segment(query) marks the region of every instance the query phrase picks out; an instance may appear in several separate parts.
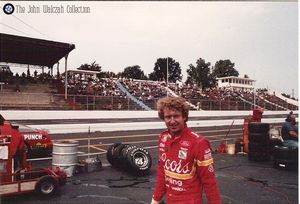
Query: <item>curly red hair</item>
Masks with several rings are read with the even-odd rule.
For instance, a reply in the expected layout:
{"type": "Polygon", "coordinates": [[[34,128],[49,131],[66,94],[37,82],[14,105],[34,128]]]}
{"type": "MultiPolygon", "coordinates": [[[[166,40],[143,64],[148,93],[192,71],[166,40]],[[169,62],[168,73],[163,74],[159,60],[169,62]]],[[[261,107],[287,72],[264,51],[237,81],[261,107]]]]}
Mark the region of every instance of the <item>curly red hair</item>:
{"type": "Polygon", "coordinates": [[[183,117],[187,118],[186,119],[185,122],[189,121],[188,120],[189,110],[189,106],[185,100],[186,99],[184,99],[180,97],[165,97],[160,99],[159,99],[157,103],[158,114],[160,119],[164,120],[164,110],[165,108],[178,110],[178,111],[182,112],[183,117]]]}

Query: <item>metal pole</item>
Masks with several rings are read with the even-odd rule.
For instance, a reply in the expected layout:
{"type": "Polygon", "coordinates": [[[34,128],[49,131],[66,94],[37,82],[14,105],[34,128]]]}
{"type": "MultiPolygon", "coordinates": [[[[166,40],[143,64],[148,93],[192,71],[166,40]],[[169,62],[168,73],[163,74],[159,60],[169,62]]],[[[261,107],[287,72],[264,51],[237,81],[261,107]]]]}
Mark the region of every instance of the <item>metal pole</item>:
{"type": "MultiPolygon", "coordinates": [[[[168,57],[167,57],[167,79],[166,79],[167,88],[168,88],[168,77],[169,77],[169,70],[168,70],[168,57]]],[[[168,91],[167,91],[167,96],[168,96],[168,91]]],[[[168,90],[168,89],[167,90],[168,90]]]]}
{"type": "Polygon", "coordinates": [[[67,83],[68,78],[67,73],[67,63],[68,53],[65,57],[65,99],[67,99],[67,89],[68,81],[67,83]]]}
{"type": "Polygon", "coordinates": [[[88,134],[88,158],[90,158],[90,127],[89,125],[88,134]]]}
{"type": "Polygon", "coordinates": [[[254,97],[253,95],[254,99],[253,98],[254,101],[253,103],[254,105],[253,109],[255,109],[256,105],[255,90],[255,82],[253,82],[253,93],[254,97]]]}

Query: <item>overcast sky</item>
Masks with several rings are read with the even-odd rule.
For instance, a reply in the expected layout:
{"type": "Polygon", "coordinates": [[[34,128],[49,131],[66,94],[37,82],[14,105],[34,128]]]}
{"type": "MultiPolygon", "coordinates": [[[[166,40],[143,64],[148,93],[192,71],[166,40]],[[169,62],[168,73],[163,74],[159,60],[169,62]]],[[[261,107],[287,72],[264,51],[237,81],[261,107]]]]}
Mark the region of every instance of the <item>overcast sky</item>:
{"type": "MultiPolygon", "coordinates": [[[[59,14],[36,13],[32,14],[15,12],[11,15],[7,15],[1,12],[0,25],[1,32],[5,33],[70,43],[74,43],[77,48],[70,53],[68,60],[68,69],[76,69],[82,64],[96,62],[106,71],[121,72],[126,66],[139,65],[146,75],[153,71],[154,64],[158,58],[172,57],[181,65],[184,81],[186,77],[186,70],[189,64],[196,64],[196,60],[201,58],[212,64],[219,60],[231,59],[242,78],[246,74],[252,79],[257,80],[256,87],[261,88],[269,88],[292,95],[292,88],[298,98],[298,6],[297,2],[183,2],[48,2],[11,2],[15,5],[24,6],[28,12],[28,5],[40,6],[44,5],[53,6],[62,6],[66,9],[66,5],[85,6],[90,7],[91,12],[86,14],[81,13],[73,14],[66,12],[59,14]]],[[[64,67],[63,59],[61,60],[61,71],[64,67]]],[[[2,7],[7,2],[1,2],[2,7]]]]}

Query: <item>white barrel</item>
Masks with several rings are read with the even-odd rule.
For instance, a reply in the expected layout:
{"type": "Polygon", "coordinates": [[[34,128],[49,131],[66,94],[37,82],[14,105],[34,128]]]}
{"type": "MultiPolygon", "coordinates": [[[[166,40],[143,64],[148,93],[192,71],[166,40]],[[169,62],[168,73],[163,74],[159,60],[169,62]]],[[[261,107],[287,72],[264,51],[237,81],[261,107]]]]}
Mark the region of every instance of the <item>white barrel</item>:
{"type": "Polygon", "coordinates": [[[76,166],[78,163],[78,158],[77,154],[78,146],[78,141],[69,141],[65,140],[67,141],[54,141],[53,144],[52,163],[52,169],[56,169],[54,168],[59,167],[66,172],[67,178],[72,176],[76,166]]]}
{"type": "Polygon", "coordinates": [[[227,150],[228,154],[232,154],[231,155],[235,154],[235,144],[228,144],[227,146],[227,150]]]}

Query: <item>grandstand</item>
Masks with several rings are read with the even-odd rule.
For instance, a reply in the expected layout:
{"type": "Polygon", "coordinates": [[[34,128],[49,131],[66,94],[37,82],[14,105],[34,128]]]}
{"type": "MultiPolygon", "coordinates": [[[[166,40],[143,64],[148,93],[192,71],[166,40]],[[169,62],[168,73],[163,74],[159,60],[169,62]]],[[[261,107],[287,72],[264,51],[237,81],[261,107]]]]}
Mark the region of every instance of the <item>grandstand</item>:
{"type": "Polygon", "coordinates": [[[264,89],[260,89],[256,90],[255,95],[249,90],[245,91],[225,88],[213,88],[202,90],[196,86],[181,84],[169,83],[168,86],[163,82],[144,80],[109,78],[85,78],[80,75],[76,77],[68,77],[68,96],[66,100],[64,97],[64,77],[63,75],[57,79],[52,78],[48,80],[37,80],[33,82],[28,81],[20,85],[19,91],[16,90],[16,84],[5,84],[0,94],[0,109],[15,109],[48,110],[155,110],[157,100],[162,97],[169,95],[184,97],[189,102],[191,109],[200,110],[251,110],[254,106],[254,97],[255,99],[255,105],[266,110],[299,110],[297,105],[289,103],[264,89]]]}
{"type": "Polygon", "coordinates": [[[72,108],[63,100],[63,96],[56,94],[57,92],[56,87],[53,87],[50,82],[43,82],[39,81],[32,83],[26,80],[26,83],[16,84],[4,84],[1,92],[0,93],[0,110],[15,110],[13,109],[21,110],[68,110],[72,108]]]}

